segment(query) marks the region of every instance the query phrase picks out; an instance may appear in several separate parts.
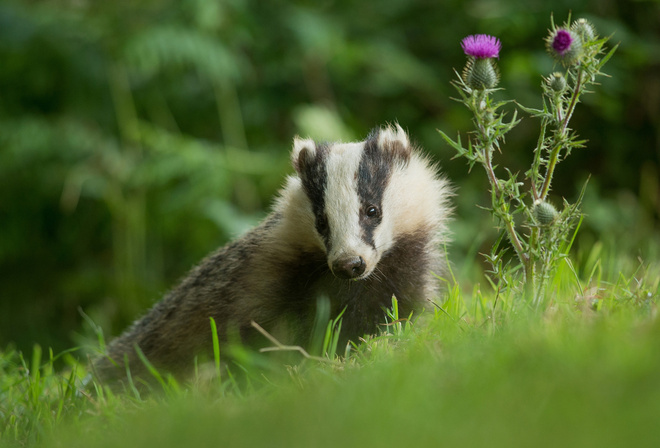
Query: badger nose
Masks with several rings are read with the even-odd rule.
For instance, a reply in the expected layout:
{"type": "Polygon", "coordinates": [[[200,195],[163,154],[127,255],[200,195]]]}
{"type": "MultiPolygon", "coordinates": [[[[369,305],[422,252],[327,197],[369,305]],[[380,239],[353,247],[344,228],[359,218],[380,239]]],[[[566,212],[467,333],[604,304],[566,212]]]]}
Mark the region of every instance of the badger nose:
{"type": "Polygon", "coordinates": [[[344,257],[332,263],[332,270],[335,276],[345,279],[352,279],[358,277],[364,273],[366,266],[362,256],[355,256],[353,257],[344,257]]]}

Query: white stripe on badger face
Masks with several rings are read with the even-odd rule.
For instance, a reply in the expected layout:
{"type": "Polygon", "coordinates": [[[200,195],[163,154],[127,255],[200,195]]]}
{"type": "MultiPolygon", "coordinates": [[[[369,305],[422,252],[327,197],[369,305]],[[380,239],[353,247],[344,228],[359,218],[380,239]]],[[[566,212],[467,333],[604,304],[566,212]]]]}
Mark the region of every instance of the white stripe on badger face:
{"type": "Polygon", "coordinates": [[[360,200],[357,190],[357,176],[364,145],[362,142],[335,145],[329,152],[326,163],[327,180],[325,198],[325,210],[330,230],[329,241],[329,251],[327,257],[328,264],[332,270],[333,262],[346,257],[362,257],[366,265],[365,271],[359,278],[367,277],[373,270],[378,261],[378,256],[372,247],[364,242],[362,238],[362,230],[360,226],[360,200]]]}

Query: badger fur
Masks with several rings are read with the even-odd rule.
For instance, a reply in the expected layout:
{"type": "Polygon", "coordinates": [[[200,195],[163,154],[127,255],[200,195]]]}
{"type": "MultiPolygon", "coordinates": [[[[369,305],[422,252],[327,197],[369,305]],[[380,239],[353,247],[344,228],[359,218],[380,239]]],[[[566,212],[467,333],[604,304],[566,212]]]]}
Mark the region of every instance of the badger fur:
{"type": "Polygon", "coordinates": [[[319,296],[329,299],[332,318],[343,310],[341,337],[344,341],[375,332],[384,319],[383,308],[391,305],[392,296],[396,296],[402,316],[423,307],[436,292],[438,282],[434,274],[442,275],[445,266],[443,244],[446,240],[449,186],[427,159],[412,146],[404,130],[398,124],[373,131],[365,141],[354,143],[317,143],[308,139],[295,138],[291,158],[296,174],[288,178],[269,216],[258,226],[244,236],[213,253],[192,270],[187,277],[148,312],[108,346],[107,355],[95,362],[94,371],[102,381],[118,380],[125,376],[127,360],[133,376],[148,376],[135,350],[136,345],[154,366],[183,377],[193,368],[195,355],[209,350],[212,340],[209,317],[215,318],[221,343],[236,334],[245,344],[259,344],[259,337],[250,322],[255,322],[271,333],[286,327],[287,342],[304,345],[309,340],[319,296]]]}

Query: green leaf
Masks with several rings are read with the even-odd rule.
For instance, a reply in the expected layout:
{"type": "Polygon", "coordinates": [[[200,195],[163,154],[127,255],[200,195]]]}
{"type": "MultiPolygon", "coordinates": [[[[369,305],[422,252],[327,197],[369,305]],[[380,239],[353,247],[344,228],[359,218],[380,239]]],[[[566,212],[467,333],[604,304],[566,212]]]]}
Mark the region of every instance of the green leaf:
{"type": "Polygon", "coordinates": [[[546,117],[551,117],[551,116],[547,111],[547,109],[541,110],[539,109],[529,108],[515,101],[515,104],[521,109],[532,116],[545,118],[546,117]]]}
{"type": "Polygon", "coordinates": [[[598,71],[608,62],[618,48],[620,44],[616,44],[603,58],[599,63],[597,67],[598,71]]]}
{"type": "Polygon", "coordinates": [[[457,135],[457,140],[455,141],[442,131],[441,130],[437,130],[440,134],[443,139],[458,152],[458,156],[464,155],[470,152],[464,148],[461,143],[460,134],[457,135]]]}
{"type": "Polygon", "coordinates": [[[218,382],[220,382],[221,378],[220,355],[219,339],[218,335],[217,326],[214,318],[209,316],[212,335],[212,341],[214,360],[215,371],[218,382]]]}

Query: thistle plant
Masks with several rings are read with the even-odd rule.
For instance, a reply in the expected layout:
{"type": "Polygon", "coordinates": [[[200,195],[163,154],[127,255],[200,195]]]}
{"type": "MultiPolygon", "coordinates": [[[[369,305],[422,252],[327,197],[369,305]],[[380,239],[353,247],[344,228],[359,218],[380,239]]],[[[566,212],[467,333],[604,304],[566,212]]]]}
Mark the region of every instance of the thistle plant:
{"type": "Polygon", "coordinates": [[[547,280],[570,246],[576,225],[581,219],[580,205],[584,190],[573,205],[565,200],[560,210],[550,203],[549,195],[556,166],[575,149],[584,147],[585,143],[568,125],[581,98],[602,74],[601,69],[614,53],[616,46],[605,55],[604,48],[608,38],[598,38],[593,26],[582,18],[570,24],[570,20],[558,27],[552,22],[546,42],[547,51],[562,69],[548,75],[542,81],[543,109],[533,109],[515,103],[519,109],[540,121],[540,133],[535,148],[530,153],[533,163],[522,179],[504,167],[505,174],[498,171],[494,161],[497,152],[501,152],[505,136],[520,122],[516,108],[509,120],[501,109],[512,101],[496,101],[491,97],[498,90],[499,74],[496,61],[501,50],[500,39],[486,35],[467,36],[461,44],[468,59],[462,74],[453,84],[461,97],[456,101],[462,102],[473,114],[474,130],[468,134],[467,147],[461,142],[460,133],[456,141],[439,130],[445,141],[457,151],[456,157],[465,157],[471,170],[476,163],[484,168],[490,185],[491,203],[488,209],[495,219],[501,234],[486,257],[491,266],[491,279],[497,288],[520,287],[538,304],[542,301],[547,280]],[[506,237],[515,253],[514,257],[504,256],[509,246],[502,243],[506,237]],[[519,275],[520,282],[510,283],[519,275]]]}

